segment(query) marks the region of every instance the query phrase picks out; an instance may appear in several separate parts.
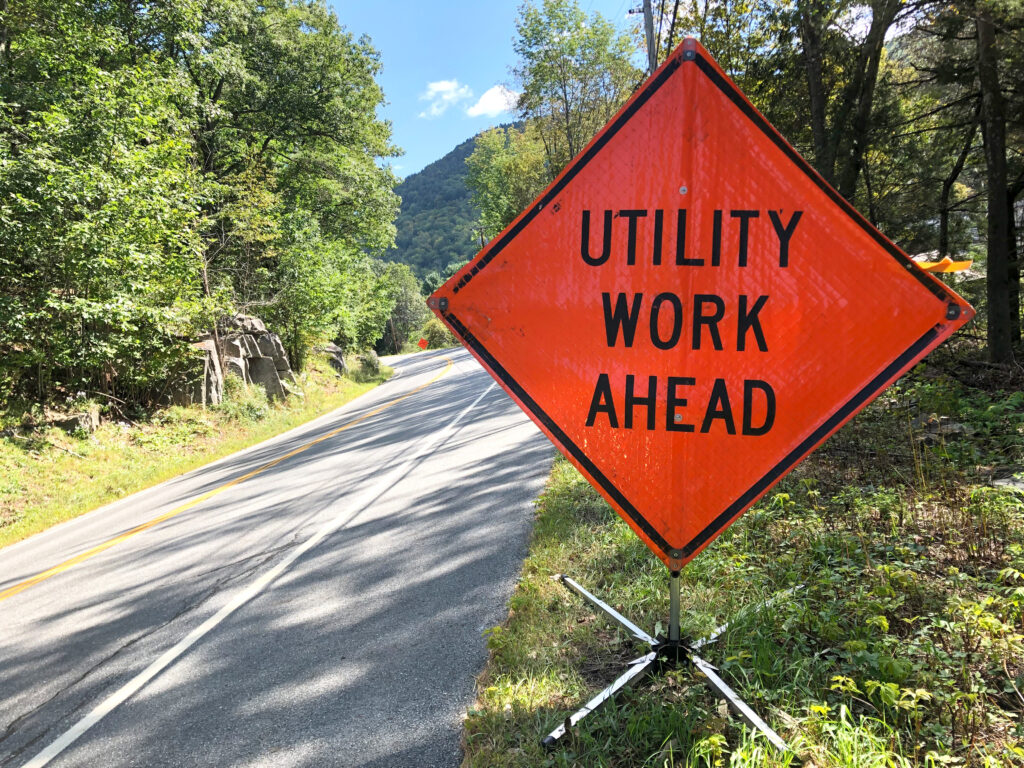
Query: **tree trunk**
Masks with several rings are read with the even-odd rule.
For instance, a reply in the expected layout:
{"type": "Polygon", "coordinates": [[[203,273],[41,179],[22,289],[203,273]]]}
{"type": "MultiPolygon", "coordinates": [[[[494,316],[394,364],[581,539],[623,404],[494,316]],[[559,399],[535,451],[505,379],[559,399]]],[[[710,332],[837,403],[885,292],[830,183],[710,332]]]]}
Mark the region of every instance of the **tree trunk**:
{"type": "Polygon", "coordinates": [[[854,78],[850,88],[845,94],[841,111],[833,127],[834,140],[831,156],[838,165],[837,173],[840,193],[845,198],[852,201],[856,190],[857,179],[861,169],[863,156],[867,148],[873,99],[886,32],[891,28],[903,0],[882,0],[872,4],[872,19],[871,26],[859,53],[854,78]],[[838,151],[843,134],[847,134],[848,153],[841,158],[838,151]],[[853,118],[847,128],[849,112],[853,112],[853,118]]]}
{"type": "Polygon", "coordinates": [[[1020,294],[1021,268],[1020,260],[1022,255],[1018,245],[1017,232],[1016,203],[1017,199],[1024,191],[1024,170],[1022,170],[1015,181],[1009,186],[1007,198],[1009,236],[1009,256],[1011,268],[1010,277],[1011,286],[1010,297],[1011,321],[1014,325],[1011,329],[1011,338],[1014,343],[1020,342],[1022,329],[1021,317],[1020,294]]]}
{"type": "Polygon", "coordinates": [[[678,9],[680,4],[679,0],[675,0],[673,4],[672,19],[669,28],[665,50],[662,60],[666,58],[672,53],[677,22],[678,9]]]}
{"type": "MultiPolygon", "coordinates": [[[[949,200],[953,186],[963,170],[968,156],[972,147],[977,129],[977,121],[971,125],[962,149],[950,173],[943,181],[940,202],[940,212],[938,254],[940,260],[949,254],[949,217],[950,207],[949,200]]],[[[976,111],[976,117],[980,113],[976,111]]]]}
{"type": "Polygon", "coordinates": [[[576,154],[574,138],[571,120],[571,113],[570,98],[565,80],[563,79],[561,83],[564,130],[567,143],[568,156],[566,162],[566,164],[574,158],[576,154]]]}
{"type": "Polygon", "coordinates": [[[872,226],[878,227],[879,220],[875,203],[874,195],[871,184],[870,167],[866,162],[863,167],[863,172],[865,183],[867,201],[868,219],[872,226]]]}
{"type": "Polygon", "coordinates": [[[801,3],[799,29],[807,78],[808,92],[810,104],[811,124],[814,146],[814,167],[830,184],[834,181],[834,158],[829,157],[826,123],[826,98],[822,70],[821,32],[819,22],[806,2],[801,3]]]}
{"type": "Polygon", "coordinates": [[[0,70],[5,71],[8,67],[10,47],[10,43],[8,27],[8,21],[6,17],[8,10],[8,0],[0,0],[0,14],[4,14],[3,18],[0,22],[0,70]]]}
{"type": "Polygon", "coordinates": [[[1009,306],[1011,343],[1016,344],[1021,341],[1021,321],[1020,288],[1021,275],[1014,210],[1016,195],[1012,189],[1008,192],[1006,201],[1008,228],[1008,236],[1007,240],[1008,248],[1009,280],[1009,306]]]}
{"type": "Polygon", "coordinates": [[[1005,116],[995,49],[995,26],[991,16],[981,9],[977,21],[977,68],[982,97],[981,125],[983,134],[986,165],[987,217],[987,286],[989,359],[994,363],[1008,363],[1013,357],[1011,340],[1009,219],[1005,116]]]}

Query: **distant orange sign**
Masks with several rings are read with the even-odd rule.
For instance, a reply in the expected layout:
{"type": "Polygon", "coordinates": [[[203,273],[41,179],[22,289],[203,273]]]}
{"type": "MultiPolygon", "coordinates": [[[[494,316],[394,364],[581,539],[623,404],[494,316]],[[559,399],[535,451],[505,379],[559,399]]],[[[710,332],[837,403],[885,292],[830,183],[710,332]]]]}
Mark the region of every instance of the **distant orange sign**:
{"type": "Polygon", "coordinates": [[[429,344],[428,343],[426,339],[422,338],[417,342],[417,344],[421,350],[426,350],[429,344]]]}
{"type": "Polygon", "coordinates": [[[673,570],[688,562],[795,465],[898,377],[974,315],[970,306],[941,282],[921,270],[819,177],[751,104],[696,41],[688,39],[528,209],[430,298],[429,305],[660,558],[673,570]]]}
{"type": "Polygon", "coordinates": [[[926,272],[940,273],[948,273],[966,271],[972,266],[974,260],[968,260],[954,261],[947,256],[937,262],[919,261],[914,262],[926,272]]]}

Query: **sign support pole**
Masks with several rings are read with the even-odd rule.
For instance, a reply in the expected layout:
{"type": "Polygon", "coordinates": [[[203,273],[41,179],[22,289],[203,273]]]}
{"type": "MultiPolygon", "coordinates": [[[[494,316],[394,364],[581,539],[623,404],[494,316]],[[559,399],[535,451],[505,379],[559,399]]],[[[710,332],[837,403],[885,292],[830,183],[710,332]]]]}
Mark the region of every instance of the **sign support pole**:
{"type": "Polygon", "coordinates": [[[680,637],[680,571],[670,571],[670,608],[669,631],[669,643],[679,643],[680,637]]]}
{"type": "MultiPolygon", "coordinates": [[[[789,752],[788,747],[778,734],[753,711],[722,679],[715,667],[696,654],[697,650],[715,641],[726,631],[728,624],[719,627],[706,637],[693,643],[680,640],[680,571],[670,571],[670,615],[669,638],[654,638],[568,576],[560,574],[552,577],[580,596],[625,631],[637,642],[647,646],[647,652],[629,663],[626,671],[545,737],[541,743],[549,749],[555,747],[560,739],[589,714],[643,677],[665,666],[674,666],[684,659],[702,673],[706,682],[748,725],[762,733],[782,753],[789,752]]],[[[773,598],[769,603],[796,590],[788,590],[773,598]]]]}

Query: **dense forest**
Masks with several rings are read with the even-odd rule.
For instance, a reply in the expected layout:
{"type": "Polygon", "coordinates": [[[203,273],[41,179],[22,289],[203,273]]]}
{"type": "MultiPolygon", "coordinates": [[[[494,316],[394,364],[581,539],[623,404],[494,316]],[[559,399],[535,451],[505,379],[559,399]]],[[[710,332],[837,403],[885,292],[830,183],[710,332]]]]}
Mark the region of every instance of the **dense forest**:
{"type": "Polygon", "coordinates": [[[381,63],[369,40],[347,33],[323,1],[149,0],[67,2],[63,0],[0,1],[0,344],[0,400],[16,395],[44,401],[82,390],[136,400],[150,399],[162,382],[193,363],[189,343],[203,333],[216,337],[221,320],[240,312],[260,315],[281,337],[297,365],[312,342],[330,337],[347,348],[366,348],[379,339],[394,302],[395,269],[375,258],[394,241],[395,179],[381,159],[396,155],[388,125],[375,117],[383,96],[375,78],[381,63]]]}
{"type": "Polygon", "coordinates": [[[397,231],[394,249],[385,254],[388,260],[410,265],[421,277],[431,273],[443,274],[448,265],[454,263],[462,264],[479,250],[479,240],[473,236],[478,214],[471,203],[469,190],[465,184],[466,168],[465,162],[474,149],[475,137],[464,141],[443,157],[404,179],[395,189],[401,200],[401,208],[395,223],[397,231]]]}

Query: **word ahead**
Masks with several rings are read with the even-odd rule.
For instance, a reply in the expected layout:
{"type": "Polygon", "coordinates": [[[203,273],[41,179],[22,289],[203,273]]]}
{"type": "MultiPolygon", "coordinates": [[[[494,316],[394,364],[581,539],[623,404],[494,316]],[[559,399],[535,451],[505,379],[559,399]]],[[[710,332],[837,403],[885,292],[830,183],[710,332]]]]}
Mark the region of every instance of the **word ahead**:
{"type": "MultiPolygon", "coordinates": [[[[619,412],[623,414],[622,428],[634,429],[634,412],[638,407],[646,412],[645,429],[654,430],[658,424],[657,411],[659,402],[664,403],[664,429],[671,432],[695,432],[695,423],[686,423],[679,409],[686,409],[689,401],[680,394],[696,384],[696,378],[668,376],[664,385],[663,395],[660,399],[658,377],[649,376],[645,395],[636,394],[633,375],[625,375],[625,395],[620,412],[616,410],[609,374],[600,373],[586,421],[586,427],[593,427],[599,414],[605,414],[611,427],[619,428],[619,412]]],[[[746,436],[759,436],[768,433],[775,419],[775,393],[767,382],[756,380],[744,380],[742,384],[742,434],[746,436]],[[755,394],[762,398],[760,405],[764,413],[758,426],[754,426],[755,394]]],[[[704,407],[699,432],[708,434],[716,422],[728,435],[736,435],[736,422],[727,384],[723,378],[714,379],[709,399],[704,407]]]]}

